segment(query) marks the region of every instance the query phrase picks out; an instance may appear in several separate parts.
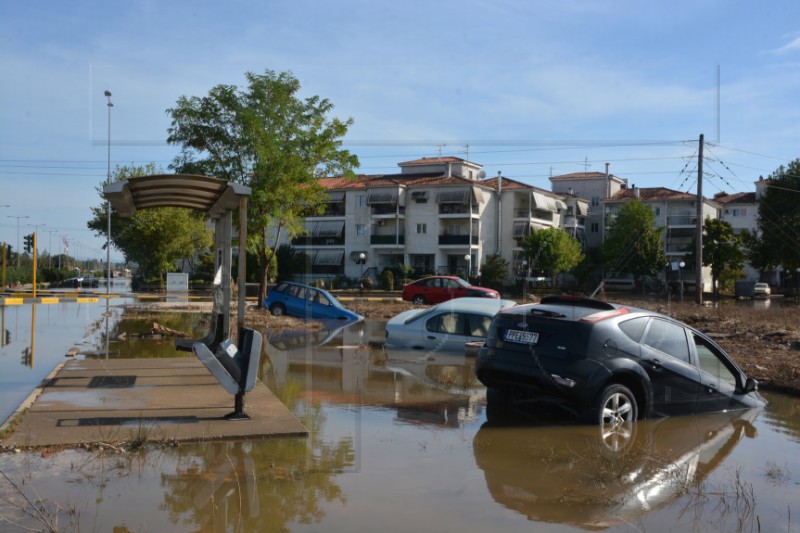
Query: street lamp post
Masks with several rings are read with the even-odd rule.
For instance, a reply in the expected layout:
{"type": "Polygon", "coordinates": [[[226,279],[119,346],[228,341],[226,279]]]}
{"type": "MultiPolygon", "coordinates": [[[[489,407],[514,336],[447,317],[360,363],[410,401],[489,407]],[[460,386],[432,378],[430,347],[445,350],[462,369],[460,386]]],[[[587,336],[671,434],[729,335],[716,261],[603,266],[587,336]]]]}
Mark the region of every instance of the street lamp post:
{"type": "Polygon", "coordinates": [[[683,287],[682,274],[682,270],[685,266],[685,262],[684,261],[680,261],[678,265],[679,267],[679,285],[680,297],[680,301],[683,302],[684,286],[683,287]]]}
{"type": "Polygon", "coordinates": [[[363,292],[364,286],[364,268],[366,257],[366,253],[362,252],[358,254],[359,262],[361,265],[361,275],[359,280],[361,289],[363,292]]]}
{"type": "Polygon", "coordinates": [[[49,236],[48,249],[48,268],[52,268],[52,237],[53,233],[59,233],[57,232],[59,231],[50,229],[43,230],[47,232],[48,232],[49,236]]]}
{"type": "MultiPolygon", "coordinates": [[[[111,217],[111,212],[110,201],[107,200],[106,204],[107,224],[107,258],[106,291],[108,295],[110,292],[111,274],[110,251],[111,217]]],[[[107,180],[106,185],[111,184],[111,109],[114,105],[111,101],[111,92],[107,90],[103,94],[107,97],[108,117],[108,131],[107,158],[108,162],[107,175],[107,180]]]]}
{"type": "Polygon", "coordinates": [[[471,255],[469,254],[465,254],[464,258],[467,262],[467,281],[468,281],[470,276],[471,270],[471,255]]]}
{"type": "Polygon", "coordinates": [[[15,216],[7,215],[8,218],[13,218],[17,219],[17,246],[16,250],[17,254],[17,265],[15,266],[19,267],[20,265],[20,258],[19,235],[19,229],[20,219],[24,219],[31,218],[28,216],[15,216]]]}

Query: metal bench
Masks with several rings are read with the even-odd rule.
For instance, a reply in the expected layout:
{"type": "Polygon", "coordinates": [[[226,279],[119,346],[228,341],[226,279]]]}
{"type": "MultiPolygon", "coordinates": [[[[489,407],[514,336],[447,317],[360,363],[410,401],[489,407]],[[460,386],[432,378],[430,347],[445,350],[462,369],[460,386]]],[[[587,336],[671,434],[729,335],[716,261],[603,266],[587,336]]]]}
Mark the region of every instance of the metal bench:
{"type": "Polygon", "coordinates": [[[260,333],[250,328],[240,328],[237,347],[228,338],[219,343],[216,349],[212,351],[207,344],[201,341],[196,341],[192,346],[192,350],[195,354],[228,393],[235,396],[234,411],[223,417],[228,420],[247,420],[251,419],[244,411],[244,394],[253,390],[255,386],[262,345],[262,337],[260,333]]]}

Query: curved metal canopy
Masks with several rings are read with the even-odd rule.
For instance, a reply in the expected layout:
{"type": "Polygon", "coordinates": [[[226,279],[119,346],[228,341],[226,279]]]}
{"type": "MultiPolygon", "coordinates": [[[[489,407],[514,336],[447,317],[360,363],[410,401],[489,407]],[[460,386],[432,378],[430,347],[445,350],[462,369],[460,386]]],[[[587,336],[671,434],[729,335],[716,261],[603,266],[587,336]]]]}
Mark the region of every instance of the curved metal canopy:
{"type": "Polygon", "coordinates": [[[248,197],[252,190],[247,186],[201,175],[181,174],[161,174],[129,178],[123,181],[112,183],[104,187],[104,195],[119,214],[124,217],[130,217],[139,209],[163,207],[178,207],[192,209],[209,213],[214,218],[221,217],[225,212],[238,208],[240,197],[248,197]]]}

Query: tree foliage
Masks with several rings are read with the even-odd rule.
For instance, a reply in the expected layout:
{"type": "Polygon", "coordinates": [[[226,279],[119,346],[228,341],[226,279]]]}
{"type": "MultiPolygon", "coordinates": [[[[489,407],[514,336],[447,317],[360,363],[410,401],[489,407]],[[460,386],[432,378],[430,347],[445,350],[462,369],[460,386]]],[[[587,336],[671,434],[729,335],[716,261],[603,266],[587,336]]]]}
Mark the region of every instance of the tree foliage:
{"type": "Polygon", "coordinates": [[[267,69],[264,74],[246,73],[247,86],[243,88],[231,85],[217,85],[204,97],[180,97],[174,108],[167,110],[172,120],[167,141],[182,148],[173,166],[179,172],[204,174],[251,186],[252,193],[248,201],[248,250],[259,258],[260,297],[264,298],[270,261],[284,232],[291,238],[305,231],[303,224],[305,216],[321,210],[325,192],[316,179],[322,175],[341,174],[351,176],[358,163],[356,156],[341,148],[342,139],[353,121],[328,117],[334,107],[330,101],[316,96],[300,99],[300,82],[289,72],[277,73],[267,69]]]}
{"type": "MultiPolygon", "coordinates": [[[[718,296],[719,280],[729,281],[741,273],[745,258],[741,239],[737,236],[729,223],[720,219],[707,218],[703,226],[703,266],[711,266],[712,284],[715,298],[718,296]]],[[[691,253],[686,255],[684,261],[691,266],[696,263],[696,239],[692,239],[691,253]]]]}
{"type": "Polygon", "coordinates": [[[562,228],[548,228],[531,233],[523,240],[522,245],[526,259],[532,271],[542,271],[551,278],[554,287],[556,283],[556,275],[560,272],[570,271],[582,261],[583,256],[579,242],[569,236],[562,228]]]}
{"type": "MultiPolygon", "coordinates": [[[[175,261],[185,258],[192,258],[207,251],[213,242],[202,215],[188,209],[178,208],[155,208],[137,211],[132,218],[121,218],[113,209],[111,220],[111,241],[124,255],[127,261],[135,263],[139,266],[139,273],[147,277],[163,277],[163,273],[173,270],[175,261]]],[[[143,166],[118,167],[112,174],[112,181],[122,181],[133,177],[160,173],[153,163],[143,166]]],[[[86,225],[99,236],[107,236],[107,217],[105,204],[92,208],[93,215],[86,225]]]]}
{"type": "Polygon", "coordinates": [[[621,207],[616,218],[610,224],[608,237],[602,246],[603,264],[607,272],[632,273],[639,283],[647,276],[654,276],[665,269],[666,257],[663,248],[662,229],[655,226],[655,214],[651,208],[639,200],[632,200],[621,207]]]}
{"type": "Polygon", "coordinates": [[[769,183],[764,195],[760,198],[758,208],[758,236],[750,235],[745,244],[751,264],[756,268],[763,269],[774,268],[782,265],[788,270],[793,271],[800,266],[800,237],[797,230],[800,226],[800,159],[795,159],[786,168],[782,165],[768,177],[769,183]]]}
{"type": "Polygon", "coordinates": [[[502,283],[509,275],[509,262],[499,255],[492,255],[487,258],[480,268],[481,285],[489,287],[498,288],[502,287],[502,283]]]}

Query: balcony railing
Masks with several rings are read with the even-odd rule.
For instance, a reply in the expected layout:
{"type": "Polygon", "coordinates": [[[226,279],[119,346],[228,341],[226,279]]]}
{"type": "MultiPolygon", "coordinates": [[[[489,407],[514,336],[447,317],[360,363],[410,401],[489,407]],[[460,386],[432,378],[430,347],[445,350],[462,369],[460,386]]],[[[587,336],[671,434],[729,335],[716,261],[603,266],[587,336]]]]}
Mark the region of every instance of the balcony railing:
{"type": "Polygon", "coordinates": [[[479,209],[477,205],[469,206],[465,204],[446,203],[444,204],[439,204],[439,215],[465,214],[463,215],[472,214],[479,214],[479,209]]]}
{"type": "Polygon", "coordinates": [[[683,226],[696,225],[697,220],[696,216],[667,216],[667,226],[683,226]]]}
{"type": "Polygon", "coordinates": [[[393,215],[397,214],[401,215],[405,215],[405,206],[399,206],[399,207],[394,204],[379,204],[371,206],[371,215],[393,215]]]}
{"type": "MultiPolygon", "coordinates": [[[[462,245],[466,246],[470,244],[470,235],[440,235],[438,241],[439,245],[462,245]]],[[[478,235],[472,235],[471,243],[475,245],[479,244],[479,239],[478,235]]]]}
{"type": "Polygon", "coordinates": [[[405,235],[370,235],[370,245],[405,245],[405,235]]]}
{"type": "Polygon", "coordinates": [[[324,237],[304,235],[304,236],[295,237],[291,241],[292,245],[297,246],[340,246],[345,244],[345,240],[344,236],[336,237],[324,237]]]}

